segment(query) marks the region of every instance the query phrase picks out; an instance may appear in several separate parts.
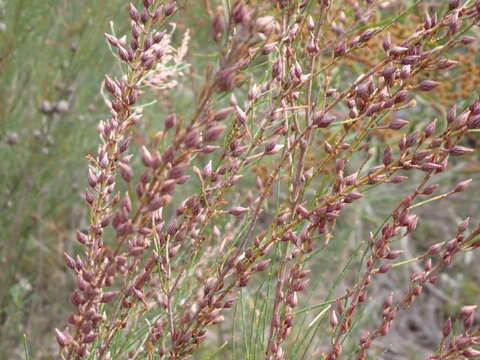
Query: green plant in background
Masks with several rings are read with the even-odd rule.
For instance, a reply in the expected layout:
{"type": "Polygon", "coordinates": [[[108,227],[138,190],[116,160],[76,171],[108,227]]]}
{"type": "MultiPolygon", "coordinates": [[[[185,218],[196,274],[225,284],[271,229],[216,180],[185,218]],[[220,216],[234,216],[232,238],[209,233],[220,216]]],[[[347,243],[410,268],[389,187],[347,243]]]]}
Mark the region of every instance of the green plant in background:
{"type": "Polygon", "coordinates": [[[394,333],[405,323],[410,324],[411,308],[423,308],[422,300],[440,296],[451,313],[461,309],[452,326],[445,316],[432,320],[421,314],[426,327],[433,326],[431,343],[412,355],[404,348],[398,358],[412,358],[448,359],[477,356],[475,314],[475,295],[458,303],[448,292],[460,289],[439,279],[450,274],[460,283],[480,231],[463,218],[475,212],[475,201],[453,203],[466,192],[465,169],[477,167],[473,151],[479,124],[480,104],[475,93],[464,95],[450,79],[460,78],[473,44],[480,2],[426,2],[234,1],[179,2],[146,0],[131,5],[122,1],[70,3],[47,1],[33,7],[23,0],[7,4],[1,65],[2,73],[2,150],[7,156],[2,171],[5,240],[2,245],[2,345],[20,351],[21,333],[26,331],[28,351],[39,357],[56,353],[38,330],[55,327],[62,358],[241,358],[256,359],[365,358],[391,352],[404,341],[412,349],[418,342],[394,333]],[[447,220],[440,232],[437,219],[421,212],[442,201],[461,211],[447,220]],[[60,259],[64,250],[67,265],[76,275],[72,290],[60,259]],[[68,297],[74,308],[66,327],[60,326],[68,297]],[[458,105],[444,109],[436,103],[453,97],[458,105]],[[77,196],[80,191],[89,209],[87,217],[77,196]],[[116,55],[120,63],[111,68],[109,51],[116,55]],[[98,86],[105,71],[106,76],[99,94],[98,86]],[[78,228],[75,248],[71,234],[78,228]],[[108,49],[100,36],[106,31],[108,49]],[[85,180],[85,153],[89,166],[85,180]],[[39,311],[49,316],[40,322],[39,311]],[[128,11],[130,19],[118,23],[128,11]]]}

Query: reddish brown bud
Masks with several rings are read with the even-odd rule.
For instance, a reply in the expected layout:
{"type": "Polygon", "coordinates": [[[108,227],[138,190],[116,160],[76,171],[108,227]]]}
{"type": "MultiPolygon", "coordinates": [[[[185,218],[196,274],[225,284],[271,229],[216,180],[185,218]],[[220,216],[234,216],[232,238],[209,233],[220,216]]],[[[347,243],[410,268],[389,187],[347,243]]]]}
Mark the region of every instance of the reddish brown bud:
{"type": "Polygon", "coordinates": [[[451,332],[452,328],[452,323],[451,318],[448,318],[446,322],[443,324],[442,331],[444,337],[448,337],[451,332]]]}
{"type": "Polygon", "coordinates": [[[475,313],[476,310],[478,306],[476,305],[466,305],[468,306],[463,306],[460,311],[460,316],[463,316],[461,317],[466,318],[475,313]]]}
{"type": "Polygon", "coordinates": [[[480,350],[476,350],[472,348],[468,348],[462,352],[462,355],[468,358],[476,358],[480,357],[480,350]]]}
{"type": "Polygon", "coordinates": [[[151,212],[155,211],[159,209],[163,206],[165,202],[163,198],[158,195],[160,194],[155,194],[154,198],[151,200],[148,206],[148,211],[152,211],[151,212]]]}
{"type": "Polygon", "coordinates": [[[223,125],[216,125],[218,126],[213,126],[207,129],[203,135],[205,143],[206,142],[211,142],[216,140],[221,136],[224,131],[226,127],[223,125]]]}
{"type": "Polygon", "coordinates": [[[110,44],[111,45],[115,47],[119,44],[119,40],[114,36],[107,33],[104,34],[107,40],[110,44]]]}
{"type": "Polygon", "coordinates": [[[244,22],[246,20],[248,13],[247,14],[247,9],[244,4],[242,0],[237,0],[237,2],[233,5],[231,13],[231,16],[233,20],[236,24],[244,22]]]}
{"type": "Polygon", "coordinates": [[[387,146],[384,150],[383,159],[383,164],[386,166],[390,165],[392,163],[393,159],[393,154],[391,146],[387,146]]]}
{"type": "Polygon", "coordinates": [[[427,172],[431,172],[436,170],[440,170],[442,168],[441,165],[434,163],[429,162],[429,163],[422,164],[420,168],[422,169],[420,170],[427,172]]]}
{"type": "Polygon", "coordinates": [[[407,176],[395,175],[396,176],[392,176],[392,179],[391,177],[390,182],[396,184],[406,181],[408,178],[407,176]]]}
{"type": "Polygon", "coordinates": [[[400,78],[405,80],[406,79],[410,77],[411,73],[411,66],[409,65],[404,65],[401,70],[400,73],[400,78]]]}
{"type": "Polygon", "coordinates": [[[453,123],[451,122],[455,121],[456,117],[457,107],[455,103],[450,109],[447,114],[447,122],[449,123],[453,123]]]}
{"type": "Polygon", "coordinates": [[[463,45],[468,45],[476,41],[476,38],[472,36],[465,36],[461,38],[460,37],[459,42],[463,45]]]}
{"type": "Polygon", "coordinates": [[[452,60],[448,59],[440,59],[437,64],[436,66],[439,70],[443,70],[450,69],[456,66],[459,62],[457,61],[452,60]]]}
{"type": "Polygon", "coordinates": [[[468,217],[462,221],[458,226],[458,232],[461,233],[465,232],[468,228],[469,222],[470,222],[470,218],[468,217]]]}
{"type": "Polygon", "coordinates": [[[460,2],[460,0],[449,0],[449,9],[450,11],[455,9],[459,6],[460,2]]]}
{"type": "Polygon", "coordinates": [[[213,117],[213,120],[216,121],[222,121],[224,120],[233,112],[234,108],[235,107],[230,106],[230,107],[223,108],[216,111],[213,117]]]}
{"type": "Polygon", "coordinates": [[[129,11],[130,17],[133,21],[137,23],[139,22],[141,17],[140,13],[132,3],[130,3],[129,6],[129,11]]]}
{"type": "Polygon", "coordinates": [[[356,200],[360,199],[364,197],[364,195],[358,192],[354,191],[348,194],[347,194],[344,200],[345,203],[350,203],[356,200]]]}
{"type": "Polygon", "coordinates": [[[436,127],[436,120],[437,122],[436,118],[435,120],[426,125],[424,129],[424,134],[426,138],[432,136],[435,131],[436,127]]]}
{"type": "Polygon", "coordinates": [[[108,303],[112,301],[113,301],[117,294],[117,292],[115,291],[110,291],[103,294],[101,300],[102,303],[108,303]]]}
{"type": "Polygon", "coordinates": [[[181,245],[182,244],[178,244],[178,245],[171,247],[170,246],[169,252],[169,256],[171,257],[175,257],[180,249],[181,245]]]}
{"type": "Polygon", "coordinates": [[[66,264],[70,269],[75,270],[76,268],[76,263],[74,259],[65,252],[64,251],[64,255],[66,264]]]}
{"type": "Polygon", "coordinates": [[[133,176],[133,172],[131,168],[127,165],[122,162],[119,163],[120,173],[122,177],[127,183],[131,181],[133,176]]]}
{"type": "Polygon", "coordinates": [[[335,310],[331,310],[333,311],[330,311],[329,320],[330,324],[333,329],[337,326],[338,322],[338,319],[335,310]]]}
{"type": "Polygon", "coordinates": [[[346,43],[343,41],[335,47],[334,51],[334,55],[335,57],[339,57],[345,55],[346,51],[346,43]]]}
{"type": "Polygon", "coordinates": [[[165,125],[165,130],[167,130],[167,131],[175,126],[177,121],[175,113],[172,113],[166,116],[164,127],[165,125]]]}
{"type": "Polygon", "coordinates": [[[455,192],[455,193],[464,191],[470,184],[472,181],[472,179],[468,179],[468,180],[463,181],[457,184],[454,189],[453,192],[455,192]]]}
{"type": "Polygon", "coordinates": [[[418,55],[407,55],[409,56],[405,56],[402,61],[402,64],[406,65],[410,65],[414,64],[420,60],[422,58],[418,55]]]}
{"type": "Polygon", "coordinates": [[[176,11],[177,7],[176,3],[173,3],[166,5],[164,9],[165,16],[170,16],[176,11]]]}
{"type": "Polygon", "coordinates": [[[424,188],[424,190],[422,192],[423,195],[429,195],[433,193],[439,186],[438,184],[431,184],[424,188]]]}
{"type": "Polygon", "coordinates": [[[265,260],[264,260],[257,265],[256,266],[256,271],[263,271],[267,268],[271,261],[271,259],[267,259],[265,260]]]}
{"type": "Polygon", "coordinates": [[[313,122],[317,127],[321,128],[325,128],[329,126],[335,119],[335,117],[331,115],[325,114],[320,111],[313,114],[313,122]]]}
{"type": "Polygon", "coordinates": [[[67,336],[62,332],[56,328],[55,329],[55,333],[56,339],[58,343],[61,347],[65,347],[67,345],[68,341],[67,336]]]}
{"type": "Polygon", "coordinates": [[[385,298],[384,303],[384,308],[390,308],[392,306],[393,302],[394,293],[392,292],[385,298]]]}
{"type": "Polygon", "coordinates": [[[460,156],[469,153],[473,152],[474,150],[470,148],[458,145],[456,145],[450,149],[450,154],[454,156],[460,156]]]}
{"type": "Polygon", "coordinates": [[[392,267],[391,264],[382,264],[379,269],[379,273],[384,273],[388,272],[391,268],[392,267]]]}
{"type": "Polygon", "coordinates": [[[392,48],[390,52],[391,55],[396,57],[397,56],[404,54],[409,50],[408,48],[399,46],[396,46],[392,48]]]}
{"type": "Polygon", "coordinates": [[[386,33],[383,39],[383,41],[382,46],[385,51],[388,51],[390,48],[392,44],[392,41],[390,33],[386,33]]]}
{"type": "Polygon", "coordinates": [[[469,129],[473,129],[480,128],[480,115],[475,115],[477,116],[470,117],[466,122],[466,124],[469,129]]]}
{"type": "Polygon", "coordinates": [[[362,42],[366,42],[370,40],[377,31],[377,28],[368,28],[370,29],[366,29],[360,36],[359,41],[362,42]]]}
{"type": "Polygon", "coordinates": [[[298,300],[296,292],[293,292],[289,294],[286,299],[286,303],[292,308],[296,307],[298,303],[298,300]]]}
{"type": "Polygon", "coordinates": [[[389,252],[386,257],[386,259],[392,260],[397,258],[405,252],[402,250],[395,250],[390,252],[389,252]]]}
{"type": "Polygon", "coordinates": [[[77,231],[77,239],[81,244],[86,245],[88,243],[89,239],[89,237],[85,234],[83,232],[77,231]]]}
{"type": "Polygon", "coordinates": [[[141,151],[141,157],[142,161],[145,166],[150,167],[152,166],[154,161],[152,156],[148,149],[144,146],[142,146],[141,151]]]}
{"type": "Polygon", "coordinates": [[[394,101],[396,104],[404,102],[408,97],[410,92],[407,90],[400,90],[394,97],[394,101]]]}

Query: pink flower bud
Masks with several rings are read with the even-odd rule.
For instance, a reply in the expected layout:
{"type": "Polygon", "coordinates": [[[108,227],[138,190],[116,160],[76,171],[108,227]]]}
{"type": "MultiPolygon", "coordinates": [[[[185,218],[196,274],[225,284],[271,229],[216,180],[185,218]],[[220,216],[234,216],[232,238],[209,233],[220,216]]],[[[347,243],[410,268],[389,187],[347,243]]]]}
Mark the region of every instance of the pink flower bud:
{"type": "Polygon", "coordinates": [[[333,329],[337,326],[338,322],[338,319],[335,310],[332,310],[331,312],[330,310],[329,321],[332,328],[333,329]]]}
{"type": "Polygon", "coordinates": [[[89,241],[89,237],[85,234],[83,232],[77,231],[77,239],[81,244],[86,245],[89,241]]]}
{"type": "Polygon", "coordinates": [[[200,140],[198,132],[195,130],[190,130],[185,136],[184,142],[186,146],[190,148],[194,148],[198,146],[200,144],[201,140],[200,140]]]}
{"type": "Polygon", "coordinates": [[[233,111],[234,109],[235,108],[230,106],[230,107],[223,108],[216,111],[213,117],[213,121],[221,121],[225,120],[233,111]]]}
{"type": "Polygon", "coordinates": [[[62,332],[56,328],[55,329],[55,333],[56,339],[58,343],[61,347],[65,347],[67,345],[68,341],[67,336],[62,332]]]}
{"type": "Polygon", "coordinates": [[[216,140],[221,136],[224,131],[226,127],[227,126],[221,125],[216,125],[218,126],[213,126],[208,128],[205,132],[203,136],[205,142],[212,142],[216,140]]]}
{"type": "Polygon", "coordinates": [[[220,146],[212,145],[206,145],[202,147],[201,151],[206,154],[210,153],[220,148],[220,146]]]}
{"type": "Polygon", "coordinates": [[[408,97],[410,93],[408,90],[400,90],[394,97],[394,101],[396,104],[404,102],[408,97]]]}
{"type": "Polygon", "coordinates": [[[296,292],[293,292],[289,294],[286,299],[286,303],[292,308],[296,307],[298,303],[298,300],[296,292]]]}
{"type": "Polygon", "coordinates": [[[430,91],[439,85],[440,85],[440,82],[435,81],[431,80],[423,80],[419,85],[419,89],[422,91],[430,91]]]}
{"type": "Polygon", "coordinates": [[[468,306],[463,306],[460,311],[460,316],[464,317],[462,318],[466,318],[468,317],[472,314],[474,314],[478,306],[476,305],[466,305],[468,306]]]}
{"type": "Polygon", "coordinates": [[[406,176],[396,175],[391,177],[390,182],[396,184],[406,181],[409,178],[406,176]]]}
{"type": "Polygon", "coordinates": [[[375,28],[370,28],[368,29],[367,29],[361,34],[360,35],[359,41],[362,42],[366,42],[370,40],[377,31],[379,29],[375,28]]]}
{"type": "Polygon", "coordinates": [[[448,59],[440,59],[436,65],[436,67],[440,70],[445,70],[450,69],[456,66],[460,62],[448,59]]]}
{"type": "Polygon", "coordinates": [[[169,256],[171,257],[175,257],[179,250],[181,246],[181,244],[179,244],[175,246],[170,248],[169,251],[169,256]]]}
{"type": "Polygon", "coordinates": [[[480,115],[475,115],[477,116],[470,117],[466,122],[466,124],[469,129],[473,129],[480,128],[480,115]]]}
{"type": "Polygon", "coordinates": [[[480,357],[480,350],[476,350],[472,348],[468,348],[462,352],[462,355],[468,358],[476,358],[480,357]]]}
{"type": "Polygon", "coordinates": [[[452,328],[452,323],[451,318],[448,318],[446,322],[443,324],[442,331],[444,337],[448,337],[451,332],[452,328]]]}
{"type": "Polygon", "coordinates": [[[133,172],[131,168],[127,165],[121,162],[119,163],[120,173],[121,175],[124,180],[128,183],[132,180],[133,174],[133,172]]]}
{"type": "Polygon", "coordinates": [[[418,55],[407,55],[409,56],[405,56],[402,61],[402,64],[406,65],[410,65],[414,64],[420,60],[422,58],[418,55]]]}
{"type": "Polygon", "coordinates": [[[244,22],[246,20],[248,13],[248,11],[244,4],[242,0],[237,0],[235,4],[233,5],[231,13],[231,17],[236,24],[244,22]]]}
{"type": "Polygon", "coordinates": [[[384,150],[383,159],[383,164],[386,166],[390,165],[392,163],[393,159],[393,154],[391,146],[387,146],[384,150]]]}
{"type": "Polygon", "coordinates": [[[343,41],[337,45],[334,50],[334,55],[335,57],[339,57],[345,55],[346,53],[346,49],[347,47],[345,42],[343,41]]]}
{"type": "Polygon", "coordinates": [[[441,165],[434,163],[429,162],[429,163],[422,164],[420,168],[422,169],[420,170],[427,172],[431,172],[436,170],[440,170],[442,168],[441,165]]]}
{"type": "Polygon", "coordinates": [[[358,192],[354,191],[348,194],[347,194],[344,200],[345,203],[350,203],[354,201],[364,197],[364,195],[358,192]]]}
{"type": "Polygon", "coordinates": [[[450,154],[454,156],[460,156],[465,154],[470,153],[474,151],[473,149],[458,145],[456,145],[450,149],[450,154]]]}
{"type": "Polygon", "coordinates": [[[459,42],[463,45],[468,45],[476,41],[476,38],[472,36],[465,36],[461,38],[460,37],[459,42]]]}
{"type": "Polygon", "coordinates": [[[154,161],[152,156],[148,149],[144,146],[142,146],[141,151],[141,158],[143,163],[146,167],[150,167],[152,166],[154,161]]]}
{"type": "Polygon", "coordinates": [[[431,184],[424,188],[424,190],[422,192],[423,195],[429,195],[433,193],[439,186],[438,184],[431,184]]]}
{"type": "Polygon", "coordinates": [[[385,51],[388,51],[390,48],[392,44],[392,41],[390,33],[386,33],[385,37],[384,35],[382,46],[385,51]]]}
{"type": "Polygon", "coordinates": [[[405,54],[409,49],[405,47],[397,46],[396,46],[392,48],[390,52],[391,55],[396,57],[400,55],[405,54]]]}
{"type": "Polygon", "coordinates": [[[472,179],[468,179],[468,180],[463,181],[457,184],[454,189],[453,192],[456,193],[464,191],[470,184],[472,181],[472,179]]]}
{"type": "Polygon", "coordinates": [[[176,3],[174,2],[170,4],[167,4],[164,8],[164,13],[166,17],[170,16],[176,11],[177,7],[176,3]]]}
{"type": "Polygon", "coordinates": [[[140,21],[140,17],[141,17],[140,13],[132,3],[130,3],[129,6],[129,11],[130,17],[133,21],[137,23],[140,21]]]}
{"type": "Polygon", "coordinates": [[[168,130],[172,128],[176,125],[176,117],[175,113],[172,113],[168,115],[165,120],[165,124],[164,125],[166,130],[168,130]]]}
{"type": "Polygon", "coordinates": [[[113,301],[117,294],[117,292],[115,291],[110,291],[103,294],[101,300],[102,303],[108,303],[112,301],[113,301]]]}
{"type": "Polygon", "coordinates": [[[335,116],[331,115],[325,114],[322,112],[315,112],[313,116],[313,122],[317,127],[321,128],[325,128],[329,126],[336,119],[335,116]]]}
{"type": "Polygon", "coordinates": [[[107,40],[110,44],[111,45],[115,47],[119,44],[119,40],[114,36],[107,33],[104,34],[107,40]]]}
{"type": "Polygon", "coordinates": [[[456,118],[457,107],[455,103],[450,109],[447,114],[447,121],[448,123],[452,123],[456,118]]]}
{"type": "Polygon", "coordinates": [[[391,260],[398,258],[400,255],[404,253],[404,251],[402,250],[395,250],[388,253],[385,258],[391,260]]]}
{"type": "Polygon", "coordinates": [[[379,269],[379,273],[384,273],[388,272],[391,268],[391,264],[382,264],[379,269]]]}
{"type": "Polygon", "coordinates": [[[249,209],[244,207],[238,206],[234,206],[236,207],[233,207],[228,210],[228,214],[235,216],[239,216],[243,214],[249,210],[249,209]]]}
{"type": "Polygon", "coordinates": [[[66,263],[66,264],[70,269],[75,270],[76,268],[76,263],[74,259],[65,252],[64,251],[64,255],[66,263]]]}
{"type": "Polygon", "coordinates": [[[384,308],[390,308],[392,306],[393,302],[394,293],[392,292],[385,298],[384,303],[384,308]]]}
{"type": "Polygon", "coordinates": [[[405,80],[406,79],[411,75],[411,67],[410,65],[406,65],[404,66],[403,66],[400,72],[400,78],[405,80]]]}
{"type": "Polygon", "coordinates": [[[155,211],[159,209],[163,206],[165,202],[164,199],[157,194],[155,194],[154,198],[151,200],[148,206],[148,211],[152,211],[151,212],[155,211]]]}
{"type": "Polygon", "coordinates": [[[436,127],[436,118],[435,120],[426,125],[424,129],[424,134],[426,138],[432,136],[435,131],[436,127]]]}

